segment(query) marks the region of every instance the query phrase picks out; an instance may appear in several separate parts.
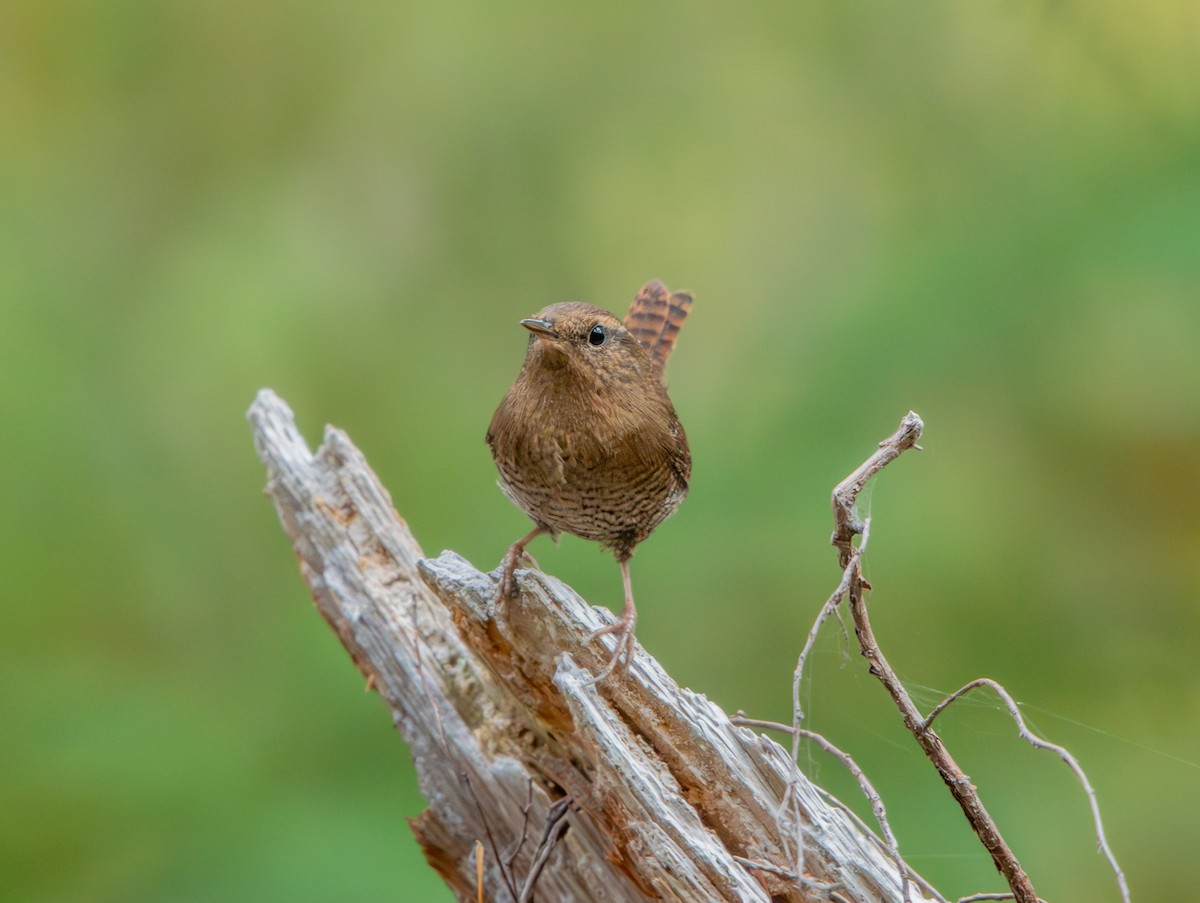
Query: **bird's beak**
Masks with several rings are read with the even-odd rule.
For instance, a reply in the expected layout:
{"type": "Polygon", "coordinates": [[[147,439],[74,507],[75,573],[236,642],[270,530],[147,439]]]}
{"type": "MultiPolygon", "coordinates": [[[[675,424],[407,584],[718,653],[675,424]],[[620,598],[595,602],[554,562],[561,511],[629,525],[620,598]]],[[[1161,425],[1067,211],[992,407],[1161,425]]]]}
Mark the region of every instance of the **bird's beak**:
{"type": "Polygon", "coordinates": [[[552,322],[547,320],[531,319],[524,319],[519,323],[534,334],[552,339],[557,338],[557,334],[554,330],[552,322]]]}

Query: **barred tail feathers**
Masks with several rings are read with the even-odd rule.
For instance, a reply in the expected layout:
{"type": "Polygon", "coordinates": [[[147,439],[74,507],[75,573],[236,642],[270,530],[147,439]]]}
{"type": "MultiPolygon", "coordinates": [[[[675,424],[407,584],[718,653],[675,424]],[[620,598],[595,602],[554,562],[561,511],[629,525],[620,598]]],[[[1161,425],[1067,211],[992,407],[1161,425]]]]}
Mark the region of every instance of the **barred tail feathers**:
{"type": "Polygon", "coordinates": [[[679,292],[669,294],[666,286],[660,280],[650,280],[637,294],[625,319],[626,328],[640,342],[661,377],[683,323],[691,309],[693,299],[691,293],[679,292]]]}

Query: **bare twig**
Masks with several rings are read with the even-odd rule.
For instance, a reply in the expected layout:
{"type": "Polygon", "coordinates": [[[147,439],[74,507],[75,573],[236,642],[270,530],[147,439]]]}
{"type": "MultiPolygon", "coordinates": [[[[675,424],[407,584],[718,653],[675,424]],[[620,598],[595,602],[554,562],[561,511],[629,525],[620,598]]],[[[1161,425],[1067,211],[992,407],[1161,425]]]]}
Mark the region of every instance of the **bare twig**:
{"type": "Polygon", "coordinates": [[[734,725],[767,730],[773,730],[782,732],[790,735],[794,733],[794,726],[774,721],[750,718],[741,710],[737,710],[730,720],[734,725]]]}
{"type": "MultiPolygon", "coordinates": [[[[856,507],[859,494],[872,477],[910,448],[921,448],[916,442],[925,426],[917,414],[910,410],[900,422],[900,428],[881,443],[876,452],[834,488],[832,500],[834,523],[833,537],[829,541],[838,551],[838,563],[842,570],[842,582],[818,617],[817,627],[836,605],[835,598],[848,597],[860,651],[870,664],[870,673],[879,678],[898,707],[906,725],[942,777],[976,833],[1020,903],[1037,903],[1037,893],[980,800],[976,790],[935,733],[930,730],[875,640],[863,593],[869,587],[862,578],[862,551],[870,530],[870,520],[860,520],[856,507]],[[856,550],[853,539],[860,534],[864,537],[856,550]]],[[[793,681],[793,703],[799,727],[799,694],[793,681]]],[[[793,736],[793,750],[798,739],[793,736]]]]}
{"type": "Polygon", "coordinates": [[[855,778],[862,792],[869,802],[883,835],[883,839],[892,855],[901,874],[903,901],[908,899],[909,882],[908,870],[899,852],[898,843],[888,821],[885,808],[880,795],[853,757],[836,746],[819,733],[802,729],[796,729],[797,738],[803,737],[816,743],[828,753],[838,759],[855,778]]]}
{"type": "Polygon", "coordinates": [[[876,452],[839,484],[831,494],[835,526],[831,542],[838,550],[839,566],[843,568],[843,581],[849,573],[847,593],[861,653],[868,660],[870,672],[882,682],[900,711],[905,724],[940,774],[1020,903],[1035,903],[1038,899],[1030,881],[984,806],[976,790],[935,733],[924,725],[924,720],[875,640],[863,594],[866,587],[861,578],[861,547],[854,549],[853,536],[866,533],[868,526],[859,519],[855,506],[858,495],[871,477],[906,450],[915,447],[923,429],[923,421],[911,410],[903,419],[897,432],[882,442],[876,452]]]}
{"type": "Polygon", "coordinates": [[[482,842],[476,841],[475,847],[476,867],[477,895],[477,903],[484,903],[484,850],[482,842]]]}
{"type": "Polygon", "coordinates": [[[849,604],[862,654],[869,662],[869,671],[881,681],[901,713],[905,725],[937,770],[960,806],[973,829],[991,855],[996,866],[1009,884],[1018,903],[1037,903],[1038,898],[1028,877],[982,802],[975,787],[956,762],[935,732],[923,727],[924,719],[880,648],[874,636],[861,586],[854,582],[851,587],[849,604]]]}
{"type": "Polygon", "coordinates": [[[854,536],[862,532],[862,525],[855,509],[855,503],[858,495],[869,480],[902,453],[910,448],[921,449],[917,444],[924,427],[923,421],[915,412],[911,411],[903,417],[900,426],[893,435],[879,443],[878,449],[862,464],[836,486],[832,494],[832,503],[835,528],[830,542],[839,550],[839,567],[844,569],[849,564],[854,536]]]}
{"type": "MultiPolygon", "coordinates": [[[[1029,730],[1016,702],[1002,685],[990,678],[979,678],[970,682],[938,703],[923,722],[922,729],[927,730],[935,719],[951,704],[975,689],[983,687],[989,688],[998,695],[1017,726],[1019,736],[1034,747],[1052,752],[1069,766],[1084,788],[1091,809],[1098,847],[1110,864],[1125,903],[1130,903],[1130,894],[1125,876],[1106,838],[1096,793],[1078,761],[1066,748],[1041,738],[1029,730]]],[[[989,899],[984,896],[976,899],[989,899]]]]}
{"type": "MultiPolygon", "coordinates": [[[[839,563],[843,570],[842,579],[820,610],[803,646],[793,673],[792,690],[793,713],[792,758],[798,769],[801,737],[805,734],[800,727],[804,716],[801,689],[805,665],[823,623],[838,611],[840,605],[854,586],[864,586],[861,568],[861,557],[869,539],[869,521],[864,524],[858,519],[854,505],[858,494],[869,479],[908,448],[915,447],[924,425],[919,417],[911,411],[903,418],[896,434],[881,442],[876,452],[835,487],[832,497],[835,527],[831,542],[839,549],[839,563]],[[854,536],[859,534],[863,537],[856,548],[853,542],[854,536]]],[[[893,859],[901,865],[900,872],[903,898],[908,900],[908,874],[889,826],[883,821],[880,826],[885,835],[885,842],[893,859]]],[[[798,874],[804,871],[804,846],[800,823],[796,818],[795,865],[798,874]]],[[[872,797],[873,789],[867,796],[878,816],[884,811],[878,796],[872,797]]],[[[857,770],[861,786],[865,776],[854,765],[852,772],[857,770]]]]}
{"type": "Polygon", "coordinates": [[[841,882],[827,884],[814,881],[785,868],[774,864],[741,857],[735,857],[738,862],[749,870],[769,873],[798,883],[810,890],[819,892],[827,896],[827,900],[848,902],[837,890],[845,888],[841,882]]]}
{"type": "Polygon", "coordinates": [[[795,872],[774,864],[738,856],[734,857],[737,862],[749,870],[766,872],[786,879],[789,881],[796,881],[799,877],[795,872]]]}
{"type": "MultiPolygon", "coordinates": [[[[799,773],[799,757],[801,733],[800,723],[804,716],[801,701],[801,689],[804,667],[822,625],[837,609],[849,589],[855,573],[860,573],[861,547],[853,549],[845,565],[841,582],[821,608],[803,646],[793,673],[792,690],[793,714],[791,758],[799,773]]],[[[797,812],[792,811],[795,839],[794,866],[797,874],[803,874],[805,867],[805,851],[802,823],[797,812]]],[[[794,810],[795,803],[790,794],[785,799],[785,806],[791,804],[794,810]]],[[[902,873],[905,895],[907,900],[907,873],[902,873]]],[[[892,856],[898,858],[898,850],[892,856]]]]}
{"type": "MultiPolygon", "coordinates": [[[[821,627],[828,618],[837,612],[839,607],[849,590],[851,582],[856,572],[861,573],[858,563],[869,539],[869,522],[862,527],[863,537],[858,547],[852,550],[843,567],[842,579],[820,610],[806,638],[793,673],[792,692],[794,727],[798,728],[804,717],[801,702],[801,689],[804,667],[814,645],[821,627]]],[[[798,742],[793,742],[793,758],[798,757],[798,742]]]]}
{"type": "MultiPolygon", "coordinates": [[[[898,843],[889,825],[881,798],[852,757],[839,749],[818,733],[802,729],[799,724],[803,717],[800,689],[805,661],[812,648],[821,625],[837,608],[845,596],[855,586],[861,584],[861,559],[869,541],[870,519],[861,525],[862,538],[857,548],[852,548],[843,570],[843,576],[838,586],[823,606],[806,640],[793,675],[793,727],[792,756],[798,767],[801,738],[811,739],[842,762],[856,779],[871,805],[883,835],[883,840],[898,867],[902,884],[902,899],[908,900],[909,875],[899,851],[898,843]]],[[[803,848],[798,837],[797,844],[797,871],[803,867],[803,848]]],[[[880,469],[892,458],[881,459],[880,469]]]]}
{"type": "Polygon", "coordinates": [[[526,802],[522,809],[522,826],[520,835],[516,840],[505,857],[506,867],[511,870],[513,864],[524,845],[527,836],[529,823],[529,816],[533,803],[533,781],[531,777],[528,781],[528,794],[526,802]]]}
{"type": "MultiPolygon", "coordinates": [[[[501,856],[490,824],[491,820],[482,805],[478,795],[472,785],[471,776],[467,771],[463,770],[458,773],[478,813],[479,821],[492,853],[496,860],[503,881],[512,899],[517,899],[517,894],[515,884],[510,866],[511,862],[506,863],[501,856]]],[[[483,859],[480,855],[477,860],[480,868],[482,868],[483,859]]],[[[453,758],[453,753],[446,749],[446,751],[453,758]]],[[[476,851],[478,855],[478,845],[476,851]]],[[[480,843],[477,839],[476,844],[480,843]]]]}
{"type": "Polygon", "coordinates": [[[557,801],[547,813],[542,836],[534,860],[520,894],[519,903],[527,903],[531,900],[535,886],[550,855],[560,838],[569,826],[566,816],[573,802],[572,797],[566,797],[557,801]]]}
{"type": "MultiPolygon", "coordinates": [[[[829,803],[842,811],[865,831],[869,832],[878,847],[889,856],[893,854],[893,850],[889,849],[883,840],[873,833],[872,829],[865,823],[861,817],[844,803],[822,788],[821,793],[829,803]]],[[[938,891],[918,873],[910,867],[908,867],[909,878],[919,886],[923,892],[928,894],[939,903],[949,903],[938,891]]]]}
{"type": "MultiPolygon", "coordinates": [[[[775,722],[747,718],[740,712],[731,720],[738,724],[782,731],[791,734],[796,738],[809,739],[840,761],[855,778],[868,801],[884,836],[881,841],[900,869],[902,885],[902,899],[908,900],[908,885],[909,875],[907,867],[900,855],[897,841],[888,821],[882,799],[853,757],[836,746],[822,735],[816,732],[775,722]]],[[[837,801],[838,806],[844,805],[837,801]]]]}
{"type": "MultiPolygon", "coordinates": [[[[870,803],[884,837],[876,839],[880,845],[893,859],[902,871],[902,899],[907,899],[907,882],[910,877],[919,883],[925,892],[932,894],[939,900],[944,900],[936,890],[908,868],[900,856],[897,842],[888,821],[881,797],[855,760],[822,735],[812,731],[768,720],[752,719],[739,710],[731,720],[734,724],[779,731],[816,742],[821,748],[841,761],[858,782],[861,790],[870,803]]],[[[862,826],[864,830],[869,830],[854,812],[839,800],[829,795],[828,800],[862,826]]]]}

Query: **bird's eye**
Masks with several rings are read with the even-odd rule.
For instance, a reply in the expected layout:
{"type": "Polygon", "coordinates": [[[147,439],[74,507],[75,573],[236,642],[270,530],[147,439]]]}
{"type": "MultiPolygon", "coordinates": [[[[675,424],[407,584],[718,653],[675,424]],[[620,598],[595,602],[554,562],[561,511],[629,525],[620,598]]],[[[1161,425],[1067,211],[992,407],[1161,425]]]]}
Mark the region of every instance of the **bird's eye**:
{"type": "Polygon", "coordinates": [[[588,336],[588,342],[593,346],[599,346],[604,344],[607,338],[607,333],[603,326],[596,324],[591,330],[588,336]]]}

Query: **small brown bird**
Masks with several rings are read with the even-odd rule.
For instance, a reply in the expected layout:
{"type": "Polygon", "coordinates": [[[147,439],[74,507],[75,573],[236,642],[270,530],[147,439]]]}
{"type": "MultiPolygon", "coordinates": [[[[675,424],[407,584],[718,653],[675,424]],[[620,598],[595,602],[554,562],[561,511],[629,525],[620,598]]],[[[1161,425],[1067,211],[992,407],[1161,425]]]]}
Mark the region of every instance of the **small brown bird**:
{"type": "Polygon", "coordinates": [[[535,522],[535,528],[511,546],[501,565],[499,599],[515,594],[514,571],[529,542],[541,534],[565,532],[599,542],[613,552],[621,568],[625,596],[623,612],[615,623],[595,632],[590,639],[609,633],[618,635],[613,657],[592,683],[606,678],[619,664],[626,671],[632,658],[636,615],[628,564],[635,547],[680,506],[686,494],[691,465],[687,439],[665,388],[664,368],[693,300],[688,292],[670,294],[663,283],[655,279],[640,289],[623,323],[604,309],[580,302],[554,303],[520,324],[532,333],[521,372],[492,417],[487,436],[505,494],[535,522]]]}

